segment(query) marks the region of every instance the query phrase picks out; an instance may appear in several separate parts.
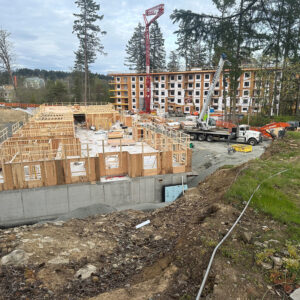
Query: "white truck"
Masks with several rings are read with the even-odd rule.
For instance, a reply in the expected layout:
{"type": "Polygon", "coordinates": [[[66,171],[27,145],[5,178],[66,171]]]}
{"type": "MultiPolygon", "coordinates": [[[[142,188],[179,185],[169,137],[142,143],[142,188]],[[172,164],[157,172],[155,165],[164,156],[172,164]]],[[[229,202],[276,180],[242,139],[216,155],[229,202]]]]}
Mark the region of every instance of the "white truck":
{"type": "Polygon", "coordinates": [[[256,131],[250,129],[249,125],[239,125],[238,127],[232,128],[232,132],[224,130],[217,130],[213,129],[203,130],[197,128],[188,130],[185,130],[185,133],[190,134],[191,140],[195,140],[204,141],[206,140],[210,142],[220,140],[233,141],[238,143],[242,143],[249,144],[254,146],[262,142],[262,136],[260,132],[256,131]]]}
{"type": "Polygon", "coordinates": [[[250,130],[249,125],[241,125],[235,128],[233,128],[231,133],[227,131],[223,130],[217,130],[215,126],[215,120],[209,117],[209,108],[213,93],[217,83],[219,80],[224,64],[226,60],[226,55],[222,54],[216,71],[211,84],[205,101],[197,122],[197,129],[188,129],[183,131],[191,136],[191,140],[210,141],[224,139],[228,141],[234,141],[240,143],[247,143],[254,146],[262,141],[262,137],[261,133],[256,131],[250,130]]]}

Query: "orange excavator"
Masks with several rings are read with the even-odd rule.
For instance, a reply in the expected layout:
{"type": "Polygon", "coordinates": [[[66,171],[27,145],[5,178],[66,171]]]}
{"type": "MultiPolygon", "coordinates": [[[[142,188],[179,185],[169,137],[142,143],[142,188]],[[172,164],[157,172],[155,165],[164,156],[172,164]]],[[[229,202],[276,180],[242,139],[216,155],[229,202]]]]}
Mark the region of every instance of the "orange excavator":
{"type": "Polygon", "coordinates": [[[271,138],[273,139],[283,137],[287,128],[291,126],[289,123],[283,122],[273,122],[271,123],[266,125],[258,128],[252,128],[250,129],[255,130],[261,132],[264,137],[271,138]]]}

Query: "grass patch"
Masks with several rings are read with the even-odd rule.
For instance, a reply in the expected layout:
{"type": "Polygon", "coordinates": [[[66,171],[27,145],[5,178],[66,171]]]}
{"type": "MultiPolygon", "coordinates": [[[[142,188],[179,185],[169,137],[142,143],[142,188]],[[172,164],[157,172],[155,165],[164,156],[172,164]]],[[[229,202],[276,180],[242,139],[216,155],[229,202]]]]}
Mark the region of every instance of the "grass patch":
{"type": "Polygon", "coordinates": [[[255,160],[249,163],[249,166],[227,192],[225,196],[228,201],[236,203],[247,201],[259,183],[263,183],[260,188],[253,197],[251,205],[260,211],[270,215],[276,220],[288,225],[287,230],[289,237],[294,240],[300,240],[300,132],[288,132],[285,140],[275,141],[270,150],[273,154],[268,160],[255,160]],[[267,179],[270,176],[287,168],[287,171],[273,178],[267,179]]]}

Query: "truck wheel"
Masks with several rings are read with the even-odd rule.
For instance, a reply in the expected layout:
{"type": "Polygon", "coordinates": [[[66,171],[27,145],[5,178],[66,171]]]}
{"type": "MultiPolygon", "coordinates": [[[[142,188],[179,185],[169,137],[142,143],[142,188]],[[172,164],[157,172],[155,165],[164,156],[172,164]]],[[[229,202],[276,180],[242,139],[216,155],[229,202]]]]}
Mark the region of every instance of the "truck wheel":
{"type": "Polygon", "coordinates": [[[214,141],[213,140],[213,136],[212,135],[208,135],[207,137],[207,141],[210,142],[214,141]]]}
{"type": "Polygon", "coordinates": [[[197,140],[197,134],[191,134],[190,137],[191,140],[193,141],[197,140]]]}
{"type": "Polygon", "coordinates": [[[198,140],[201,141],[205,141],[206,137],[204,134],[199,134],[198,136],[198,140]]]}
{"type": "Polygon", "coordinates": [[[250,138],[248,141],[248,145],[249,143],[252,147],[253,146],[257,145],[257,140],[253,138],[250,138]]]}

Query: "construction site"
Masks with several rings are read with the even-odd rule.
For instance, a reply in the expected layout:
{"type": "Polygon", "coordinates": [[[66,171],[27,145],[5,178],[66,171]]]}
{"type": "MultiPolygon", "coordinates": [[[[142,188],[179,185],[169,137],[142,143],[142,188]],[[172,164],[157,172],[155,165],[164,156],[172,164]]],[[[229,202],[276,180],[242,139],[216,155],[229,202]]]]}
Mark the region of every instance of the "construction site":
{"type": "Polygon", "coordinates": [[[278,114],[280,95],[276,90],[283,73],[279,67],[265,68],[274,81],[263,88],[257,84],[259,69],[250,67],[241,68],[233,106],[229,95],[230,83],[226,81],[228,56],[222,52],[216,67],[182,71],[150,72],[150,27],[164,12],[164,3],[145,10],[145,72],[126,73],[111,73],[110,90],[111,103],[85,101],[88,90],[86,85],[84,103],[34,103],[0,102],[0,300],[16,299],[145,300],[189,300],[193,299],[220,300],[229,299],[300,300],[300,184],[300,122],[294,118],[275,119],[260,126],[251,126],[250,116],[263,112],[258,99],[261,95],[274,95],[272,105],[278,114]]]}

